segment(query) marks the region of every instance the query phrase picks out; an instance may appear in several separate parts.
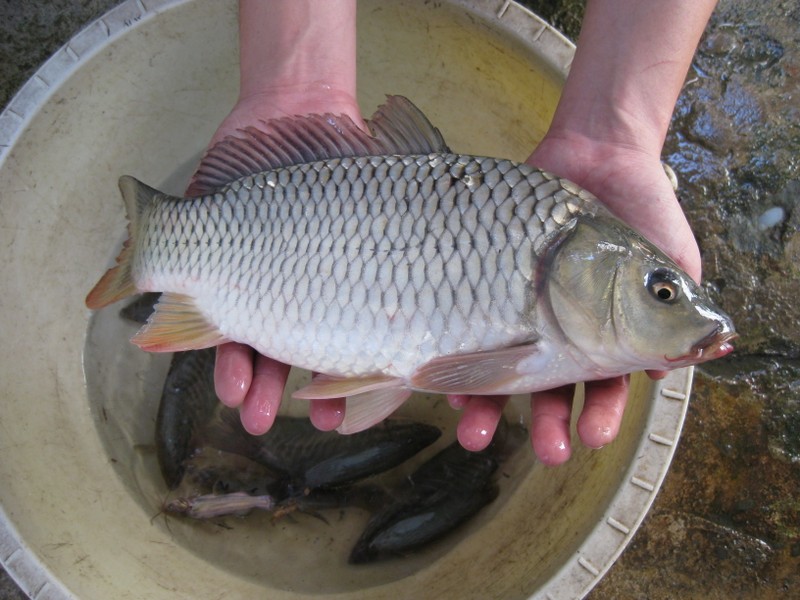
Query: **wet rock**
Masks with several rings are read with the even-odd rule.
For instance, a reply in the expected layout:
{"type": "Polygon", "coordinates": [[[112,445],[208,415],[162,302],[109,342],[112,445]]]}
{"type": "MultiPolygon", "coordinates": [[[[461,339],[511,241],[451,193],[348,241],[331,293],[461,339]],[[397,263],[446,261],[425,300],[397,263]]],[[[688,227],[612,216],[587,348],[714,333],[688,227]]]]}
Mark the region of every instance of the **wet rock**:
{"type": "Polygon", "coordinates": [[[782,223],[786,217],[786,211],[780,206],[773,206],[764,211],[758,218],[758,229],[762,231],[772,228],[782,223]]]}
{"type": "Polygon", "coordinates": [[[723,57],[729,54],[738,48],[740,44],[738,39],[734,32],[729,30],[718,30],[708,35],[702,45],[702,49],[710,56],[723,57]]]}
{"type": "MultiPolygon", "coordinates": [[[[696,79],[693,92],[683,95],[683,102],[688,104],[680,113],[680,119],[676,119],[677,127],[673,124],[673,130],[677,136],[682,136],[691,143],[706,148],[717,155],[729,153],[749,142],[749,138],[756,134],[756,128],[763,120],[763,109],[759,99],[739,79],[713,80],[704,72],[703,79],[708,78],[708,81],[696,79]]],[[[736,166],[736,159],[730,156],[728,167],[736,166]]]]}
{"type": "Polygon", "coordinates": [[[519,3],[526,7],[550,23],[565,35],[573,41],[577,40],[586,4],[585,0],[519,0],[519,3]]]}
{"type": "MultiPolygon", "coordinates": [[[[667,600],[697,597],[698,580],[703,582],[703,597],[709,599],[754,598],[766,586],[760,574],[777,552],[763,541],[694,515],[669,511],[652,515],[649,521],[652,526],[636,539],[620,562],[625,566],[633,558],[639,566],[632,566],[625,578],[612,571],[607,579],[615,588],[613,598],[618,599],[647,598],[651,600],[667,600]]],[[[592,598],[604,596],[592,594],[592,598]]],[[[782,582],[776,588],[784,587],[782,582]]]]}

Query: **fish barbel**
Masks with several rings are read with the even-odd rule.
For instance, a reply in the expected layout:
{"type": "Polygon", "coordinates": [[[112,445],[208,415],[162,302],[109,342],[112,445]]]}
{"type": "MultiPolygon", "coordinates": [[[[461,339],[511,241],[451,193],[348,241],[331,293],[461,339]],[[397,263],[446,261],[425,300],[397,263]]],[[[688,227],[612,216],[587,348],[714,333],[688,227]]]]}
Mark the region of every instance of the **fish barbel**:
{"type": "Polygon", "coordinates": [[[735,335],[732,322],[672,260],[605,209],[594,196],[570,182],[530,166],[508,160],[451,153],[435,126],[408,100],[394,95],[369,119],[369,136],[346,118],[328,114],[277,119],[220,142],[206,155],[187,199],[170,197],[124,175],[119,181],[129,220],[129,235],[117,262],[87,296],[87,307],[99,308],[138,291],[163,292],[152,316],[132,341],[147,351],[193,350],[230,341],[245,343],[268,357],[321,373],[294,396],[306,399],[348,397],[342,433],[359,431],[385,418],[415,390],[463,394],[500,394],[537,391],[579,381],[601,379],[643,369],[666,369],[698,363],[728,353],[735,335]]]}

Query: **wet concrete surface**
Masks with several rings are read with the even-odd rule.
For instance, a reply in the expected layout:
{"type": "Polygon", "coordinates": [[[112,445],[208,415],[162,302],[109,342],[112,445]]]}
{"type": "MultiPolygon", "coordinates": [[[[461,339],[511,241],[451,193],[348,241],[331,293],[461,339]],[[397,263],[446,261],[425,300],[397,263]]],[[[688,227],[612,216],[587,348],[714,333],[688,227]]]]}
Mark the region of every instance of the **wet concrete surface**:
{"type": "MultiPolygon", "coordinates": [[[[681,181],[680,198],[702,249],[705,284],[733,317],[741,334],[736,353],[699,370],[679,447],[660,494],[629,547],[589,597],[593,600],[647,598],[765,599],[790,597],[800,589],[800,301],[800,43],[800,3],[796,0],[721,0],[703,39],[676,111],[664,154],[681,181]]],[[[4,106],[39,65],[84,25],[115,4],[115,0],[15,2],[0,1],[0,105],[4,106]]],[[[524,1],[576,39],[584,2],[572,0],[524,1]]],[[[0,599],[25,598],[4,573],[0,572],[0,599]]]]}

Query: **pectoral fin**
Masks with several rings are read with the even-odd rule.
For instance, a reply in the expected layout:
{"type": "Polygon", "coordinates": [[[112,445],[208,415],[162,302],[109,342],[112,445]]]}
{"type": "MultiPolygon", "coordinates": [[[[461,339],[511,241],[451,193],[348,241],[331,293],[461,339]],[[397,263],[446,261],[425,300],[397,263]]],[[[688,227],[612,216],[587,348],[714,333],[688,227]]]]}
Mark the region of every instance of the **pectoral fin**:
{"type": "Polygon", "coordinates": [[[411,378],[410,383],[412,388],[438,393],[457,394],[475,394],[479,395],[505,393],[522,374],[517,369],[518,364],[539,352],[537,344],[532,343],[503,349],[441,357],[434,359],[418,368],[411,378]]]}
{"type": "Polygon", "coordinates": [[[135,344],[144,350],[154,352],[170,352],[200,349],[218,345],[229,340],[212,324],[205,317],[196,306],[194,299],[188,296],[174,293],[163,293],[148,321],[131,340],[135,344]]]}

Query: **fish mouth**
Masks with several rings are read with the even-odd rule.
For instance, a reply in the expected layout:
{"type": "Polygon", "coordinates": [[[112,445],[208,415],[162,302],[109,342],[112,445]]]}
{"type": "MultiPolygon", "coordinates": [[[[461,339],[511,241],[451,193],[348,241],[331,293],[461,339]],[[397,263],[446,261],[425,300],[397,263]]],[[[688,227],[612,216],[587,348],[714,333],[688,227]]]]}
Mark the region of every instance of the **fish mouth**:
{"type": "Polygon", "coordinates": [[[716,329],[693,345],[689,353],[675,357],[665,357],[671,367],[684,366],[703,362],[716,359],[724,356],[732,352],[735,349],[731,342],[739,337],[733,328],[730,322],[721,322],[716,329]]]}

